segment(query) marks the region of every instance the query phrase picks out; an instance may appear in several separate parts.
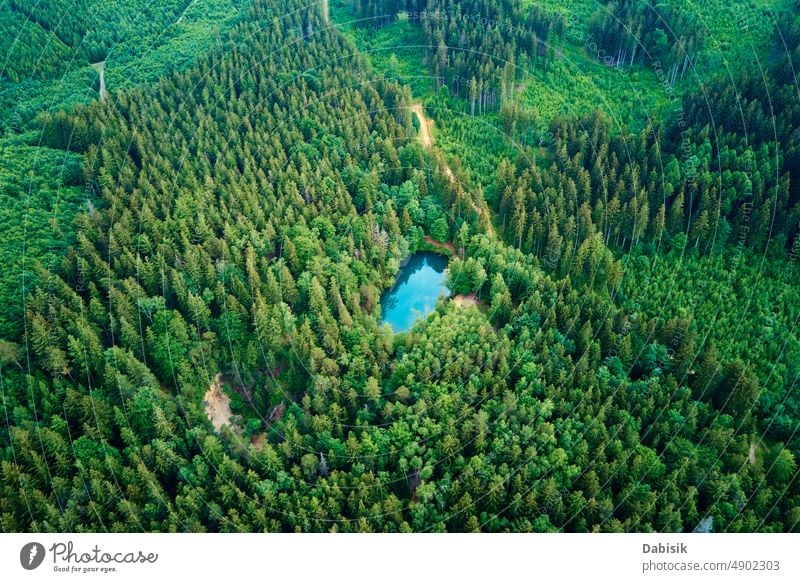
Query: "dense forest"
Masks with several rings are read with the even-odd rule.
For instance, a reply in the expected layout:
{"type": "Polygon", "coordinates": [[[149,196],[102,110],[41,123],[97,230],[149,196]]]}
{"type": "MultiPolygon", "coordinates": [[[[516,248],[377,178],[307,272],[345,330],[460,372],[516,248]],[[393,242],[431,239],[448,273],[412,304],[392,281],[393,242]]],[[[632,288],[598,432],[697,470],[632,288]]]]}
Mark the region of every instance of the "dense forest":
{"type": "Polygon", "coordinates": [[[87,103],[96,97],[100,88],[99,70],[103,67],[107,87],[111,91],[153,81],[170,72],[184,69],[193,63],[196,57],[218,43],[221,36],[238,21],[249,0],[205,0],[201,3],[190,0],[51,0],[0,0],[0,25],[5,33],[0,40],[0,133],[25,133],[42,111],[68,109],[74,104],[87,103]]]}
{"type": "Polygon", "coordinates": [[[99,2],[47,3],[55,12],[48,12],[44,3],[0,3],[0,26],[9,31],[0,42],[0,220],[4,236],[0,238],[0,259],[6,267],[7,275],[0,278],[0,301],[4,306],[0,319],[0,335],[17,337],[22,330],[23,292],[35,284],[34,262],[50,267],[74,239],[74,215],[94,203],[85,187],[81,156],[45,146],[42,141],[41,116],[47,112],[70,110],[73,105],[90,103],[100,97],[100,65],[92,59],[102,57],[105,83],[109,93],[155,80],[168,71],[184,70],[208,47],[219,41],[219,35],[233,25],[244,0],[207,0],[199,11],[196,3],[182,3],[180,14],[173,14],[178,5],[162,4],[158,9],[151,4],[143,13],[139,4],[99,2]],[[102,55],[88,55],[85,50],[91,37],[110,48],[102,55]],[[69,46],[60,40],[66,33],[45,33],[47,25],[55,31],[80,29],[85,39],[72,36],[69,46]],[[144,16],[164,26],[138,25],[144,16]],[[105,25],[87,23],[86,18],[100,18],[107,18],[105,25]],[[57,72],[49,68],[51,54],[57,54],[57,72]],[[42,46],[35,46],[40,38],[44,39],[42,46]]]}
{"type": "MultiPolygon", "coordinates": [[[[798,133],[800,101],[793,67],[800,57],[800,5],[794,0],[780,19],[762,69],[736,68],[734,76],[690,81],[712,38],[680,3],[610,2],[584,11],[586,36],[565,12],[519,0],[357,0],[333,4],[282,0],[229,2],[238,15],[178,67],[140,76],[101,99],[95,80],[82,89],[93,98],[50,105],[29,101],[26,115],[8,121],[0,148],[0,224],[13,234],[0,250],[14,266],[0,287],[11,307],[0,321],[0,379],[4,421],[0,422],[0,528],[9,531],[586,532],[787,532],[800,530],[800,425],[797,256],[800,237],[798,133]],[[587,115],[555,115],[544,126],[522,89],[551,82],[570,54],[596,62],[598,46],[616,58],[600,74],[651,74],[671,114],[635,129],[622,127],[599,108],[587,115]],[[442,301],[406,334],[381,324],[381,297],[409,255],[423,248],[448,255],[448,288],[468,302],[442,301]],[[419,45],[393,55],[369,42],[395,26],[419,37],[419,45]],[[483,134],[484,156],[454,155],[483,141],[460,145],[457,133],[467,126],[483,134]],[[423,66],[429,85],[407,82],[401,72],[423,66]],[[221,423],[209,411],[216,401],[232,411],[221,423]]],[[[2,80],[11,91],[63,75],[65,54],[88,64],[109,58],[132,40],[106,23],[143,18],[141,49],[125,52],[123,61],[149,67],[146,47],[195,3],[14,2],[3,2],[0,22],[19,37],[21,53],[9,48],[2,80]]]]}
{"type": "MultiPolygon", "coordinates": [[[[5,41],[13,44],[20,43],[22,47],[13,47],[14,58],[4,67],[3,74],[14,81],[24,78],[31,69],[29,61],[36,60],[34,72],[37,76],[53,76],[63,72],[72,59],[81,59],[92,63],[104,60],[129,27],[134,26],[143,38],[157,34],[178,17],[182,10],[190,4],[192,0],[169,0],[157,3],[143,1],[98,3],[91,0],[51,0],[45,3],[34,0],[4,0],[2,4],[2,15],[10,31],[16,32],[19,36],[4,35],[5,41]]],[[[8,47],[2,53],[12,52],[12,47],[8,47]]]]}

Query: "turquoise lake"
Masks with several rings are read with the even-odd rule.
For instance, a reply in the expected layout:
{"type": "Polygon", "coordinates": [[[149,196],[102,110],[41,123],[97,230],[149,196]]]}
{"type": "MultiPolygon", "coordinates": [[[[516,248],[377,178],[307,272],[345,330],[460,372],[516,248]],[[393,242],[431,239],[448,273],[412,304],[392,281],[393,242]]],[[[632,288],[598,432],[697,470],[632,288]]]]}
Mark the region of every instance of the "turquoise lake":
{"type": "Polygon", "coordinates": [[[388,290],[383,293],[381,298],[382,314],[381,324],[389,323],[395,333],[407,331],[421,318],[425,317],[433,311],[439,298],[450,296],[450,291],[445,284],[448,257],[431,252],[414,253],[400,270],[395,284],[388,290]]]}

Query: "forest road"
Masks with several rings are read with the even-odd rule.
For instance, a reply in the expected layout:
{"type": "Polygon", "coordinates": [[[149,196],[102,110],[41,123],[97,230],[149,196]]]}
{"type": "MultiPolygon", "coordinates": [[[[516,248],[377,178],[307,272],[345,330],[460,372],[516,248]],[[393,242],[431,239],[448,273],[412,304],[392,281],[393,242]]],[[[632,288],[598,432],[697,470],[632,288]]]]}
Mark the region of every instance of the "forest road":
{"type": "MultiPolygon", "coordinates": [[[[423,108],[421,103],[417,102],[411,105],[411,110],[416,116],[419,122],[420,127],[419,136],[421,141],[426,148],[434,147],[433,139],[431,131],[432,121],[426,118],[423,108]]],[[[495,233],[488,210],[488,205],[483,201],[485,208],[481,207],[473,200],[471,203],[473,210],[480,216],[486,213],[486,222],[488,233],[493,238],[495,233]]],[[[455,183],[456,179],[449,165],[445,161],[443,169],[451,183],[455,183]]]]}
{"type": "Polygon", "coordinates": [[[421,102],[416,102],[411,107],[411,111],[417,116],[420,126],[420,130],[419,135],[422,142],[425,147],[431,147],[433,144],[429,126],[432,122],[425,117],[421,102]]]}
{"type": "Polygon", "coordinates": [[[99,90],[99,94],[101,101],[107,100],[107,93],[104,74],[105,66],[106,64],[104,60],[100,62],[91,64],[91,67],[98,72],[100,85],[99,90]]]}

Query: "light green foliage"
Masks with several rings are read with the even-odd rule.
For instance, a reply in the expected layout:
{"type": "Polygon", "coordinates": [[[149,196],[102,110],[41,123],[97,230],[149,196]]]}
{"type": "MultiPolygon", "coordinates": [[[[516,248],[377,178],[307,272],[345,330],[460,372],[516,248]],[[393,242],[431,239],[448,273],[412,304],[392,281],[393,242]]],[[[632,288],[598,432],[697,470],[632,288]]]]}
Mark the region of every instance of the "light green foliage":
{"type": "Polygon", "coordinates": [[[631,71],[616,70],[588,57],[582,48],[565,45],[562,59],[557,59],[552,68],[546,75],[535,75],[522,84],[520,106],[531,111],[534,124],[539,127],[546,127],[552,118],[558,116],[581,117],[599,108],[607,115],[617,129],[628,129],[634,131],[649,124],[659,124],[672,114],[668,96],[650,68],[631,71]]]}
{"type": "Polygon", "coordinates": [[[707,40],[702,65],[703,72],[710,72],[722,65],[727,69],[736,71],[743,67],[754,67],[757,61],[764,62],[777,31],[777,23],[793,12],[792,2],[788,0],[750,0],[746,2],[732,2],[725,0],[713,0],[700,2],[696,0],[689,0],[680,6],[685,11],[694,15],[701,27],[706,31],[707,40]]]}
{"type": "Polygon", "coordinates": [[[5,63],[0,79],[0,129],[27,127],[40,111],[64,108],[98,98],[98,74],[89,64],[106,60],[106,84],[109,92],[154,80],[170,71],[184,69],[217,41],[218,34],[233,26],[250,0],[205,0],[199,3],[188,0],[170,0],[165,4],[142,0],[103,2],[91,0],[47,2],[2,0],[0,4],[0,25],[9,33],[2,36],[4,44],[0,45],[0,63],[5,63]],[[28,20],[23,17],[32,11],[38,19],[28,20]]]}
{"type": "Polygon", "coordinates": [[[424,96],[432,91],[433,83],[430,73],[424,61],[427,44],[424,36],[418,25],[403,18],[398,18],[396,13],[392,13],[388,24],[379,23],[368,16],[359,17],[352,11],[352,2],[345,0],[333,0],[330,5],[332,24],[353,42],[358,51],[369,59],[377,75],[400,82],[411,87],[414,95],[418,97],[424,96]]]}
{"type": "MultiPolygon", "coordinates": [[[[702,77],[706,77],[725,60],[730,68],[736,69],[743,66],[751,66],[756,55],[764,59],[776,30],[776,24],[792,10],[792,3],[786,0],[758,0],[740,1],[714,0],[704,1],[690,0],[665,3],[673,6],[694,21],[703,30],[707,40],[699,60],[702,77]]],[[[565,14],[571,34],[567,33],[567,37],[578,47],[588,32],[589,19],[598,12],[605,10],[606,3],[595,0],[572,0],[568,3],[557,0],[521,0],[523,5],[540,7],[548,11],[565,14]],[[581,41],[575,42],[577,36],[581,41]]]]}

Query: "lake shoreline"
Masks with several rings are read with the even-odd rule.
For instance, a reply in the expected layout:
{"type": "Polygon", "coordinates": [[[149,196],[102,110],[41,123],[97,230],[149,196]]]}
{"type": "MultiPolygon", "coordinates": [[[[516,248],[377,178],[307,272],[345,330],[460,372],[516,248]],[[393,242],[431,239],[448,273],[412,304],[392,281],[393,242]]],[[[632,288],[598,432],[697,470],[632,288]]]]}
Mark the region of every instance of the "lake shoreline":
{"type": "Polygon", "coordinates": [[[446,285],[449,256],[429,250],[422,250],[411,254],[402,262],[393,284],[381,294],[380,304],[381,308],[381,316],[380,325],[389,324],[394,333],[402,333],[412,328],[418,320],[422,319],[431,313],[441,297],[449,297],[452,293],[446,285]]]}

